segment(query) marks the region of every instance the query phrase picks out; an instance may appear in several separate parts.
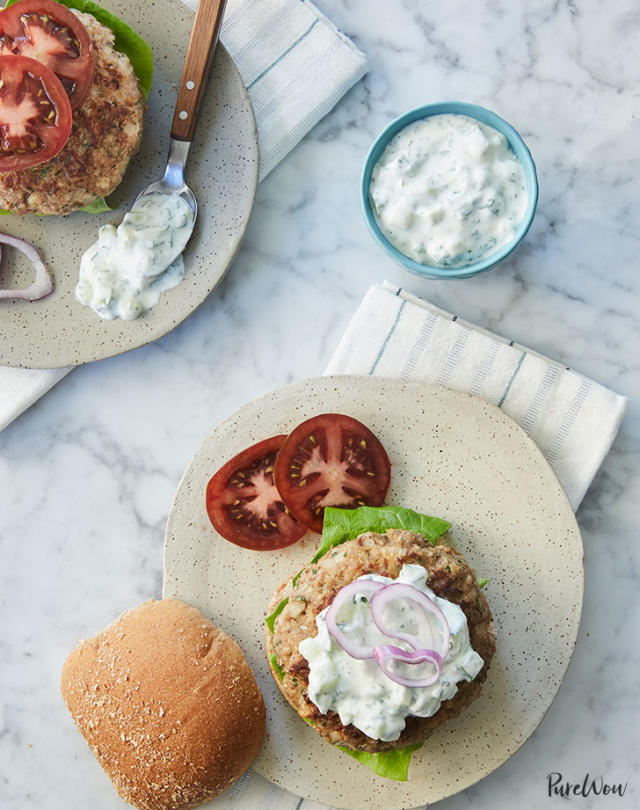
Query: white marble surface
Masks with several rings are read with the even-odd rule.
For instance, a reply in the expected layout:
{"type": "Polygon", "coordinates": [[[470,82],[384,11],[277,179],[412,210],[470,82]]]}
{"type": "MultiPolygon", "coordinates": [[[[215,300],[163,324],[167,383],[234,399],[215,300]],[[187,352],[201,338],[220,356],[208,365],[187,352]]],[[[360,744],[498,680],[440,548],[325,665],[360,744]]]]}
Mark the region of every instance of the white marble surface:
{"type": "Polygon", "coordinates": [[[633,0],[513,3],[506,0],[431,2],[397,0],[372,6],[371,0],[319,0],[319,5],[370,57],[370,74],[261,186],[245,245],[224,283],[188,321],[155,345],[75,371],[0,435],[0,807],[15,810],[124,809],[70,721],[57,690],[61,664],[74,644],[148,596],[160,596],[163,529],[172,494],[190,457],[213,426],[243,403],[277,386],[322,372],[349,317],[370,284],[386,278],[468,319],[544,352],[632,398],[622,430],[578,513],[585,546],[586,594],[579,642],[564,685],[537,733],[507,764],[471,789],[438,805],[442,810],[562,807],[561,798],[547,798],[547,774],[556,770],[573,783],[587,774],[629,784],[625,797],[572,797],[571,806],[632,808],[640,805],[638,706],[638,548],[640,419],[639,402],[639,262],[638,177],[640,173],[640,100],[637,81],[640,16],[633,0]],[[524,246],[493,273],[464,282],[426,282],[395,267],[372,243],[359,212],[358,176],[368,144],[389,119],[415,105],[447,98],[488,105],[514,124],[528,141],[537,163],[542,192],[537,217],[524,246]]]}

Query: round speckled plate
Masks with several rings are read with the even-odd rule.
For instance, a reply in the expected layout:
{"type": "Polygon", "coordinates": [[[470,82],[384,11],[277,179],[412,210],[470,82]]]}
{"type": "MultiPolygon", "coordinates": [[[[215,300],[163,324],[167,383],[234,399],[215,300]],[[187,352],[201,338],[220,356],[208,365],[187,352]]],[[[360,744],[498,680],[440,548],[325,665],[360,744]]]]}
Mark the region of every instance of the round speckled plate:
{"type": "Polygon", "coordinates": [[[580,618],[583,588],[582,544],[575,518],[561,486],[541,453],[520,427],[497,408],[475,397],[435,386],[366,377],[329,377],[308,380],[272,393],[244,407],[214,430],[192,460],[179,486],[168,521],[165,543],[164,596],[176,596],[197,607],[241,644],[262,690],[267,706],[267,740],[253,768],[276,784],[297,794],[340,808],[406,808],[435,802],[473,784],[504,762],[525,742],[543,718],[559,688],[574,649],[580,618]],[[348,413],[366,423],[383,442],[392,463],[392,480],[386,503],[409,507],[451,520],[450,540],[464,554],[480,576],[490,579],[486,591],[495,619],[497,650],[481,696],[466,712],[437,731],[414,756],[406,783],[384,780],[321,739],[286,703],[271,678],[264,652],[264,613],[274,589],[312,558],[319,536],[310,534],[293,547],[273,553],[248,552],[225,541],[212,529],[205,511],[205,487],[210,476],[230,457],[254,442],[289,430],[311,415],[333,411],[348,413]]]}
{"type": "MultiPolygon", "coordinates": [[[[254,200],[258,171],[257,133],[251,103],[233,61],[221,45],[217,49],[209,83],[187,169],[187,180],[200,204],[197,225],[185,253],[186,275],[180,286],[164,293],[155,308],[136,321],[102,320],[92,310],[79,304],[74,297],[80,258],[97,237],[98,228],[108,222],[119,223],[140,190],[163,173],[176,94],[194,14],[179,0],[151,0],[137,3],[126,0],[109,0],[107,7],[135,28],[151,45],[155,64],[153,86],[145,115],[143,142],[139,154],[132,159],[124,181],[109,199],[118,209],[108,214],[90,215],[78,212],[65,217],[0,216],[0,230],[36,243],[55,280],[54,294],[38,302],[0,300],[0,364],[38,368],[76,365],[123,353],[161,337],[187,318],[216,286],[234,258],[246,228],[254,200]]],[[[2,286],[10,289],[29,285],[32,269],[13,251],[6,251],[2,263],[2,286]]]]}

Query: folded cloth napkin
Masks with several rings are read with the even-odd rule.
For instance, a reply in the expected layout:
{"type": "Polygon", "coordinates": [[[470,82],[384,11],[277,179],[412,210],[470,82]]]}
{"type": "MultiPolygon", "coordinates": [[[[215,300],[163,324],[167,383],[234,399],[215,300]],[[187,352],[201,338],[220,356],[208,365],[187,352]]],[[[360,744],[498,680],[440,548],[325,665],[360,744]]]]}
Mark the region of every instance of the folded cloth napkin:
{"type": "MultiPolygon", "coordinates": [[[[264,178],[366,72],[366,57],[324,16],[308,0],[228,0],[220,38],[233,58],[246,84],[256,116],[260,151],[260,179],[264,178]]],[[[16,369],[0,367],[0,431],[66,375],[72,369],[16,369]]],[[[195,10],[197,0],[185,0],[187,5],[195,10]]]]}
{"type": "Polygon", "coordinates": [[[516,421],[536,443],[560,480],[574,509],[578,507],[612,443],[622,420],[627,400],[595,382],[525,347],[486,331],[386,283],[370,289],[352,319],[325,373],[373,375],[434,383],[479,396],[496,405],[516,421]]]}

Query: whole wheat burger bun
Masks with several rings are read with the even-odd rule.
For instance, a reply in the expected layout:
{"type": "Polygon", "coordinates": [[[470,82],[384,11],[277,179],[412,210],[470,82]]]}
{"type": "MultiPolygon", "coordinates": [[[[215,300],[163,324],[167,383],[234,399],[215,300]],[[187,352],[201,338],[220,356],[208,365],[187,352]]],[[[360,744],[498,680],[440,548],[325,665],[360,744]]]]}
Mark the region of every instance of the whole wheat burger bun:
{"type": "Polygon", "coordinates": [[[75,722],[92,751],[112,781],[121,798],[142,810],[175,810],[194,807],[221,793],[242,775],[259,752],[265,732],[265,706],[250,668],[237,644],[193,608],[173,598],[159,601],[150,600],[126,613],[92,639],[80,642],[64,663],[61,682],[62,695],[75,722]]]}

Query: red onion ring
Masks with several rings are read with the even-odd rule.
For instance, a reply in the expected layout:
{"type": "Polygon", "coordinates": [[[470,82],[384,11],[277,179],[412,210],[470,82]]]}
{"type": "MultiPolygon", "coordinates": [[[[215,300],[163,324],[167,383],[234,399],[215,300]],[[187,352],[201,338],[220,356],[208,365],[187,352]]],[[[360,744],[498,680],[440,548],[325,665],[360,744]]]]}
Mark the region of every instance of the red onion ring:
{"type": "Polygon", "coordinates": [[[341,608],[357,593],[368,595],[386,587],[385,584],[371,580],[359,579],[342,588],[335,597],[325,616],[325,620],[328,632],[340,646],[352,657],[359,660],[370,659],[374,657],[374,648],[369,646],[360,646],[347,639],[337,625],[337,615],[341,608]]]}
{"type": "Polygon", "coordinates": [[[432,686],[438,679],[442,671],[444,658],[448,655],[450,647],[450,628],[444,614],[431,598],[415,587],[406,583],[396,582],[386,584],[373,580],[359,579],[342,588],[336,596],[324,615],[328,632],[343,650],[354,659],[363,660],[374,658],[379,668],[386,677],[398,684],[412,688],[432,686]],[[393,645],[363,646],[348,640],[338,626],[337,617],[339,612],[357,593],[369,598],[371,617],[379,631],[388,638],[396,638],[406,642],[414,651],[406,651],[393,645]],[[396,599],[412,602],[419,608],[418,614],[423,620],[422,635],[418,636],[390,630],[384,625],[383,612],[386,605],[396,599]],[[431,663],[435,668],[435,673],[427,678],[415,679],[407,678],[394,672],[390,667],[390,661],[398,661],[409,664],[431,663]],[[438,650],[417,647],[425,641],[425,634],[429,634],[429,644],[433,646],[434,633],[429,619],[435,615],[442,628],[442,638],[438,650]]]}
{"type": "Polygon", "coordinates": [[[408,652],[397,647],[384,645],[376,647],[374,653],[377,664],[386,677],[401,685],[409,687],[425,687],[433,685],[438,679],[442,671],[443,662],[441,656],[433,650],[420,650],[412,652],[408,652]],[[390,660],[414,665],[422,663],[432,663],[435,667],[435,673],[428,678],[416,679],[410,679],[393,672],[386,663],[390,660]]]}
{"type": "Polygon", "coordinates": [[[426,644],[430,645],[427,649],[437,653],[441,659],[446,658],[450,648],[450,629],[445,615],[431,598],[415,587],[406,583],[393,582],[378,590],[371,599],[371,614],[374,622],[379,631],[388,637],[403,640],[415,650],[424,649],[426,644]],[[421,614],[426,620],[425,628],[429,631],[429,641],[418,636],[402,633],[385,627],[383,619],[383,612],[386,604],[397,599],[414,602],[422,609],[421,614]],[[429,620],[430,615],[436,617],[442,628],[442,640],[435,651],[434,636],[429,620]]]}
{"type": "Polygon", "coordinates": [[[34,246],[23,240],[0,232],[0,242],[15,248],[25,254],[35,269],[35,279],[29,287],[15,290],[0,289],[0,299],[22,299],[32,301],[38,300],[50,294],[54,288],[47,269],[34,246]]]}

